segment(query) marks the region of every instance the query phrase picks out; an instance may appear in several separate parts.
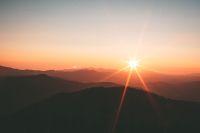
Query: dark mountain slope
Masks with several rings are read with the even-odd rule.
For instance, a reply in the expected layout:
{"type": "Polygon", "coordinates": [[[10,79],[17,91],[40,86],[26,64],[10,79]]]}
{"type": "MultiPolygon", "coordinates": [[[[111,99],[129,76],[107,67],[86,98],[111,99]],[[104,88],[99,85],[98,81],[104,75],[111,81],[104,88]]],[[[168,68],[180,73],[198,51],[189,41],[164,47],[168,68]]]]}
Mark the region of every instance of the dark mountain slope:
{"type": "Polygon", "coordinates": [[[58,93],[64,93],[62,92],[69,93],[74,92],[88,87],[103,86],[118,86],[115,84],[107,82],[97,83],[81,83],[73,81],[69,81],[53,77],[47,76],[49,75],[39,74],[41,75],[20,76],[19,76],[0,78],[0,106],[1,110],[0,111],[0,115],[3,115],[11,113],[16,111],[20,109],[25,106],[29,105],[33,103],[41,101],[54,95],[58,93]]]}
{"type": "MultiPolygon", "coordinates": [[[[58,94],[44,101],[29,107],[9,117],[2,118],[2,122],[0,130],[3,132],[8,132],[45,133],[110,133],[116,111],[122,91],[121,87],[115,87],[107,88],[98,87],[94,88],[88,89],[79,92],[64,94],[58,94]]],[[[200,103],[176,101],[154,95],[150,95],[153,100],[149,100],[149,95],[145,92],[133,89],[129,89],[127,94],[116,131],[116,133],[134,133],[132,132],[141,133],[177,133],[200,132],[199,126],[200,120],[200,103]]]]}
{"type": "Polygon", "coordinates": [[[12,77],[0,78],[0,108],[1,106],[0,114],[4,114],[12,112],[19,109],[24,106],[32,103],[37,102],[61,92],[71,92],[76,90],[80,88],[83,84],[76,82],[63,80],[63,79],[56,78],[41,74],[42,75],[26,76],[20,76],[12,77]]]}
{"type": "Polygon", "coordinates": [[[32,75],[40,73],[42,73],[42,71],[38,71],[28,70],[21,70],[13,68],[2,66],[0,66],[0,77],[15,76],[19,76],[32,75]]]}

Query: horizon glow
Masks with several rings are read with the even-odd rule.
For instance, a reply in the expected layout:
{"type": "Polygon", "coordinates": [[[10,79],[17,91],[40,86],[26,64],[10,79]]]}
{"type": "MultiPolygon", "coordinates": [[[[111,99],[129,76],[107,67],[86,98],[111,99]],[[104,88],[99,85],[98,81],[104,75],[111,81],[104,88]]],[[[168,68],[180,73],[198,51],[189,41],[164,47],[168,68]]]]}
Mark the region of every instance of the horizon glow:
{"type": "Polygon", "coordinates": [[[21,0],[10,0],[8,1],[0,1],[0,29],[1,27],[0,36],[0,65],[23,69],[39,69],[43,70],[54,69],[63,69],[76,67],[79,68],[93,67],[119,69],[125,66],[124,60],[130,57],[136,56],[139,58],[145,57],[142,62],[144,66],[165,72],[174,73],[196,73],[200,72],[200,64],[199,60],[200,56],[200,1],[196,0],[170,0],[166,1],[156,0],[120,0],[112,1],[104,0],[100,1],[96,0],[70,0],[66,1],[60,0],[29,1],[21,0]]]}

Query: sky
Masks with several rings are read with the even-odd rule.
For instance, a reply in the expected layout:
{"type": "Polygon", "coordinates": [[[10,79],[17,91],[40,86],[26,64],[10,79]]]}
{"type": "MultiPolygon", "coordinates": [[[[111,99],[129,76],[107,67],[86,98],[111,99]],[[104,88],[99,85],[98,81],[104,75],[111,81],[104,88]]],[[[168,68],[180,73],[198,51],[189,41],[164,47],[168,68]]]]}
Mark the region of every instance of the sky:
{"type": "Polygon", "coordinates": [[[123,67],[128,59],[135,57],[142,60],[141,64],[147,67],[168,72],[200,72],[200,0],[0,0],[0,65],[8,66],[23,69],[39,69],[43,70],[52,69],[81,68],[89,67],[112,68],[117,69],[123,67]]]}

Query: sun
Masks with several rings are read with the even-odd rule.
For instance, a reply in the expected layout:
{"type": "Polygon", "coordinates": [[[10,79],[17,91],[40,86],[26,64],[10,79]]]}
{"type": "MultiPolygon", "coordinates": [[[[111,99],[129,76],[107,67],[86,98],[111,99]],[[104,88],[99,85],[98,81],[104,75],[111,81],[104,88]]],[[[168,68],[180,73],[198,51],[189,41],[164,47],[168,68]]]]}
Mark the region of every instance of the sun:
{"type": "Polygon", "coordinates": [[[136,69],[138,66],[139,65],[137,60],[132,60],[134,59],[128,61],[128,66],[132,69],[136,69]]]}

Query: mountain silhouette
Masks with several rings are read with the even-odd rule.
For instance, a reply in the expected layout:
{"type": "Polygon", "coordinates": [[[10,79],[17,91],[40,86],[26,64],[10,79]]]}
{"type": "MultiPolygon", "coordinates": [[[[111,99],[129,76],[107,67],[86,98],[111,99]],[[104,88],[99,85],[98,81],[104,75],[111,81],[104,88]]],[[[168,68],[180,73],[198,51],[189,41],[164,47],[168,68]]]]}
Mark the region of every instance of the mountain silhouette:
{"type": "Polygon", "coordinates": [[[13,68],[2,66],[0,66],[0,77],[15,76],[19,76],[32,75],[42,73],[42,71],[27,70],[21,70],[13,68]]]}
{"type": "MultiPolygon", "coordinates": [[[[90,69],[82,69],[56,70],[48,70],[44,71],[36,70],[24,70],[16,69],[8,67],[0,66],[0,77],[13,76],[33,75],[44,74],[54,77],[62,78],[62,79],[75,81],[82,82],[88,82],[88,83],[101,81],[102,80],[116,72],[119,70],[94,69],[96,68],[90,69]]],[[[200,74],[198,73],[194,74],[180,75],[174,75],[159,73],[148,71],[143,70],[141,73],[145,81],[152,82],[171,82],[175,83],[186,82],[199,81],[200,79],[200,74]]],[[[105,81],[109,82],[113,82],[123,84],[127,76],[127,72],[121,71],[122,72],[118,73],[113,76],[112,76],[105,81]]]]}
{"type": "MultiPolygon", "coordinates": [[[[200,82],[200,76],[199,74],[177,75],[170,75],[155,73],[147,71],[142,71],[141,74],[143,78],[146,82],[149,87],[151,92],[155,93],[162,96],[168,97],[173,99],[191,101],[200,101],[200,94],[199,90],[200,86],[199,80],[200,82]]],[[[87,84],[95,83],[94,86],[97,86],[98,83],[103,84],[100,82],[110,82],[118,84],[124,85],[125,81],[127,77],[127,73],[123,72],[121,72],[111,77],[109,76],[116,72],[115,70],[99,69],[94,69],[96,68],[89,69],[57,70],[49,70],[45,71],[33,70],[21,70],[8,67],[0,66],[0,77],[17,76],[25,76],[36,75],[45,74],[51,77],[55,77],[66,80],[71,81],[81,82],[87,84]]],[[[142,88],[143,86],[142,87],[134,75],[133,78],[134,82],[130,82],[130,84],[129,85],[134,87],[136,86],[142,88]]]]}
{"type": "Polygon", "coordinates": [[[102,86],[117,86],[117,84],[109,83],[110,82],[94,83],[83,83],[61,79],[56,77],[52,77],[44,74],[38,74],[40,75],[19,76],[15,76],[0,78],[0,108],[1,106],[0,114],[8,114],[16,111],[24,107],[25,106],[38,102],[54,95],[58,93],[69,93],[81,90],[89,87],[102,86]]]}
{"type": "Polygon", "coordinates": [[[191,82],[176,83],[158,82],[154,83],[150,83],[148,84],[151,88],[151,92],[155,93],[159,95],[160,95],[174,99],[181,100],[192,101],[196,101],[200,102],[200,81],[189,81],[191,82]]]}
{"type": "Polygon", "coordinates": [[[0,78],[0,105],[1,107],[0,114],[3,113],[3,114],[11,112],[21,108],[22,107],[41,100],[61,92],[69,92],[74,91],[79,88],[83,84],[76,82],[63,80],[63,79],[56,78],[48,76],[44,74],[39,74],[41,75],[25,76],[18,76],[12,77],[0,78]]]}
{"type": "MultiPolygon", "coordinates": [[[[36,133],[62,133],[66,132],[73,133],[110,133],[113,125],[113,121],[115,117],[117,108],[121,97],[123,87],[94,87],[71,93],[60,93],[38,103],[29,106],[24,109],[6,117],[2,117],[1,122],[2,129],[0,128],[1,132],[7,133],[17,132],[36,133]]],[[[115,133],[131,133],[135,132],[142,133],[177,133],[200,132],[199,124],[200,120],[200,103],[179,101],[172,100],[132,88],[129,88],[126,95],[123,107],[121,111],[118,123],[116,127],[115,133]]]]}
{"type": "Polygon", "coordinates": [[[35,70],[22,70],[8,67],[2,66],[0,66],[0,77],[15,76],[24,76],[31,75],[46,74],[50,76],[61,78],[66,80],[70,80],[82,82],[95,82],[101,79],[107,75],[111,73],[110,72],[104,71],[97,71],[93,69],[90,70],[90,69],[71,70],[66,71],[64,70],[49,70],[45,71],[35,70]]]}

